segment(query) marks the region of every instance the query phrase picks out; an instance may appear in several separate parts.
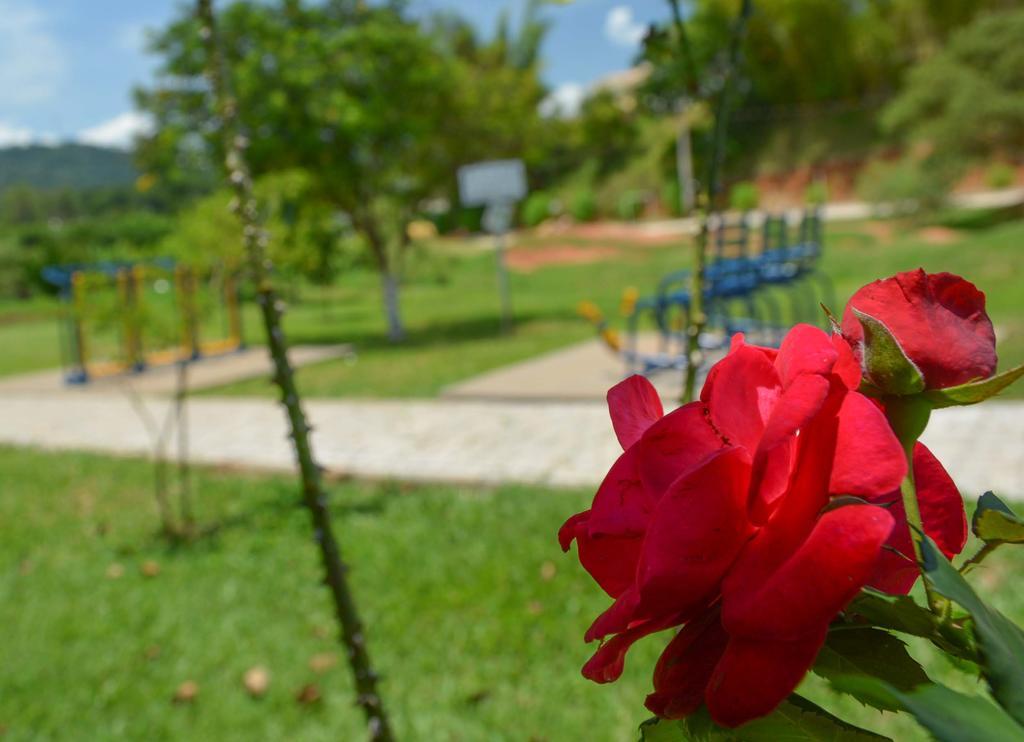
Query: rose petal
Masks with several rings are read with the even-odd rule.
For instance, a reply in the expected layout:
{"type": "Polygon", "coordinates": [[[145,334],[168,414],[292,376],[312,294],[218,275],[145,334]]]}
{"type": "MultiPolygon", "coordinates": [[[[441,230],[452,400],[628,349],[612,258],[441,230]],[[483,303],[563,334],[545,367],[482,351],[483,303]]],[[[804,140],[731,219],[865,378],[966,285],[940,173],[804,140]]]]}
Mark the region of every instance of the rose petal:
{"type": "Polygon", "coordinates": [[[660,621],[648,621],[640,623],[602,644],[582,669],[583,676],[597,683],[609,683],[619,678],[624,668],[625,656],[632,645],[641,638],[682,622],[683,617],[673,616],[660,621]]]}
{"type": "MultiPolygon", "coordinates": [[[[967,539],[967,522],[962,498],[955,484],[941,464],[924,444],[918,443],[915,447],[913,460],[918,503],[925,531],[934,541],[947,558],[951,559],[962,551],[967,539]]],[[[875,588],[893,594],[907,594],[919,577],[920,571],[913,557],[913,548],[901,496],[898,490],[872,500],[880,504],[886,504],[895,524],[892,533],[879,557],[870,585],[875,588]]]]}
{"type": "Polygon", "coordinates": [[[630,448],[641,436],[648,427],[664,415],[659,394],[647,378],[639,375],[633,375],[612,387],[607,394],[607,400],[612,423],[617,437],[624,450],[630,448]]]}
{"type": "Polygon", "coordinates": [[[806,427],[815,415],[820,412],[829,392],[830,385],[828,379],[822,376],[808,374],[799,376],[783,393],[767,425],[754,457],[753,480],[751,490],[751,512],[755,523],[764,523],[776,502],[787,489],[793,465],[793,459],[797,432],[806,427]]]}
{"type": "Polygon", "coordinates": [[[740,345],[714,366],[702,390],[701,399],[708,407],[712,424],[732,443],[743,446],[751,451],[755,449],[782,390],[779,378],[772,363],[765,354],[751,346],[740,345]]]}
{"type": "Polygon", "coordinates": [[[625,451],[612,466],[595,495],[589,522],[590,536],[639,536],[645,532],[655,500],[642,484],[637,462],[637,451],[635,446],[625,451]]]}
{"type": "Polygon", "coordinates": [[[880,550],[893,530],[893,517],[883,508],[871,505],[850,505],[827,512],[822,516],[805,542],[766,579],[752,583],[741,570],[735,571],[725,583],[722,601],[723,624],[730,635],[778,641],[797,641],[826,627],[867,582],[873,574],[880,550]]]}
{"type": "Polygon", "coordinates": [[[678,479],[659,502],[648,529],[637,568],[637,582],[641,594],[636,618],[646,618],[691,610],[711,592],[718,589],[719,582],[753,531],[746,516],[750,466],[748,453],[742,448],[731,447],[715,452],[704,464],[678,479]]]}
{"type": "Polygon", "coordinates": [[[788,386],[799,376],[805,374],[825,375],[831,372],[839,356],[829,336],[819,328],[804,324],[798,324],[789,331],[781,344],[775,365],[783,385],[788,386]]]}
{"type": "Polygon", "coordinates": [[[637,564],[642,543],[642,537],[590,537],[588,521],[590,510],[570,517],[559,531],[559,540],[563,550],[567,551],[574,539],[577,543],[578,554],[581,564],[600,586],[613,598],[617,597],[634,584],[637,564]]]}
{"type": "Polygon", "coordinates": [[[648,709],[659,717],[673,719],[682,718],[694,712],[703,704],[707,684],[728,643],[728,636],[722,628],[718,610],[710,611],[687,623],[666,648],[658,660],[654,673],[654,692],[648,695],[645,704],[648,709]]]}
{"type": "Polygon", "coordinates": [[[856,392],[850,392],[844,398],[839,415],[838,437],[830,488],[831,494],[845,494],[866,497],[886,494],[898,489],[907,471],[906,457],[882,410],[870,399],[856,392]]]}
{"type": "Polygon", "coordinates": [[[863,373],[860,363],[851,346],[840,333],[831,336],[832,343],[838,354],[838,358],[833,368],[832,372],[840,378],[848,389],[855,390],[859,388],[863,373]]]}
{"type": "Polygon", "coordinates": [[[722,726],[735,727],[771,712],[796,688],[814,661],[828,631],[826,626],[815,633],[794,642],[782,642],[732,638],[709,683],[706,698],[707,707],[712,719],[722,726]]]}
{"type": "Polygon", "coordinates": [[[660,498],[675,480],[701,463],[710,455],[725,445],[721,437],[710,424],[705,406],[700,402],[694,402],[676,409],[651,426],[634,448],[638,474],[652,502],[660,498]]]}

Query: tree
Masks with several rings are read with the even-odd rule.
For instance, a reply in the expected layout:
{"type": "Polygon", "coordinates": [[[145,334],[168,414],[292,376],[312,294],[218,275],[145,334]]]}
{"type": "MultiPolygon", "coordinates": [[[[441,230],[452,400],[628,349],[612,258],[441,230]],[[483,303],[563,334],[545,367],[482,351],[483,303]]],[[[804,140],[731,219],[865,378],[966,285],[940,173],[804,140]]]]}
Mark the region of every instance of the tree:
{"type": "MultiPolygon", "coordinates": [[[[402,2],[371,5],[355,0],[334,0],[314,5],[295,0],[284,0],[273,5],[234,3],[220,12],[219,20],[231,86],[239,102],[239,126],[249,141],[248,151],[254,176],[299,168],[315,178],[311,194],[346,215],[369,248],[381,279],[389,337],[397,341],[404,336],[398,298],[401,257],[409,242],[405,228],[421,202],[452,176],[451,151],[440,142],[455,107],[452,60],[440,53],[433,39],[405,15],[402,2]]],[[[208,89],[201,79],[205,57],[192,16],[180,17],[152,41],[152,51],[163,59],[157,84],[151,89],[139,91],[136,100],[157,120],[156,134],[140,149],[147,168],[164,169],[202,148],[208,160],[221,156],[216,123],[209,118],[208,89]]]]}
{"type": "Polygon", "coordinates": [[[954,175],[973,159],[997,156],[1020,158],[1024,153],[1024,49],[1020,41],[1024,36],[1024,9],[980,16],[952,36],[949,43],[943,50],[912,68],[901,93],[884,111],[882,123],[889,130],[927,144],[931,153],[928,159],[939,171],[954,175]]]}

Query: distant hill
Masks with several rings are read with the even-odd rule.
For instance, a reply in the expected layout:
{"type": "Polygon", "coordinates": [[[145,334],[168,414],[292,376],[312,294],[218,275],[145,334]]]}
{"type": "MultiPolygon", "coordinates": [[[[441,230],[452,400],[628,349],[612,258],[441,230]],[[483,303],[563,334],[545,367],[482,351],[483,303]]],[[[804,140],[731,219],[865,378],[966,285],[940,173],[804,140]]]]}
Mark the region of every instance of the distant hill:
{"type": "Polygon", "coordinates": [[[55,146],[32,145],[21,147],[0,148],[0,191],[12,185],[27,185],[45,189],[62,187],[79,188],[126,185],[134,182],[138,174],[129,152],[95,146],[69,143],[55,146]]]}

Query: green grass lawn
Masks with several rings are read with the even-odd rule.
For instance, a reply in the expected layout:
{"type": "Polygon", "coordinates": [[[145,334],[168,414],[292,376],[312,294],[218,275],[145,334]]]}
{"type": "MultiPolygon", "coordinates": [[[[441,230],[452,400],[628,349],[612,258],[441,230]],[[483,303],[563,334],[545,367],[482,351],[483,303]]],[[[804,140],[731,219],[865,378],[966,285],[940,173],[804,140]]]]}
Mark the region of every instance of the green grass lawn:
{"type": "MultiPolygon", "coordinates": [[[[305,512],[296,505],[295,485],[287,478],[202,470],[195,471],[200,520],[215,531],[193,543],[171,546],[156,537],[150,468],[145,462],[0,449],[3,494],[0,498],[0,724],[5,740],[145,739],[149,740],[360,739],[360,715],[351,703],[349,678],[342,662],[320,675],[308,666],[314,655],[339,652],[305,512]],[[257,664],[271,673],[270,690],[259,700],[247,696],[240,678],[257,664]],[[190,705],[171,702],[176,688],[187,679],[199,684],[199,694],[190,705]],[[294,698],[307,683],[317,683],[323,700],[309,706],[294,698]],[[148,560],[160,565],[159,575],[145,577],[140,568],[148,560]]],[[[632,650],[623,679],[602,687],[581,679],[578,669],[591,651],[580,639],[587,624],[608,602],[571,556],[559,552],[554,532],[565,517],[586,505],[591,493],[511,487],[488,489],[345,483],[332,486],[335,518],[369,630],[369,641],[400,738],[410,740],[631,740],[646,714],[642,706],[654,660],[666,637],[651,637],[632,650]]],[[[1024,618],[1024,594],[1008,588],[1024,566],[1024,552],[1007,547],[974,576],[994,602],[1018,620],[1024,618]]],[[[819,681],[807,682],[807,693],[851,720],[883,730],[901,741],[925,738],[911,721],[839,703],[819,681]]],[[[934,678],[956,673],[926,647],[914,646],[934,678]]]]}
{"type": "MultiPolygon", "coordinates": [[[[626,286],[650,292],[661,276],[690,262],[687,246],[645,247],[623,245],[612,240],[598,244],[620,248],[620,256],[592,264],[551,266],[526,274],[512,273],[511,282],[518,329],[511,337],[500,335],[493,258],[448,241],[436,249],[421,249],[411,262],[402,296],[402,307],[410,337],[398,346],[386,340],[378,282],[374,273],[362,269],[345,274],[326,292],[312,287],[301,290],[301,301],[291,303],[285,322],[292,343],[353,343],[358,358],[329,361],[302,369],[298,380],[303,391],[313,396],[434,396],[445,386],[470,376],[593,336],[593,329],[576,315],[577,305],[583,299],[594,300],[616,323],[619,301],[626,286]]],[[[947,235],[942,245],[926,238],[914,224],[899,221],[829,225],[823,269],[836,281],[839,305],[859,286],[877,277],[920,266],[932,271],[956,271],[977,283],[987,293],[1004,364],[1024,363],[1024,221],[997,223],[975,220],[975,224],[947,235]]],[[[7,307],[0,307],[0,344],[9,350],[0,356],[0,375],[58,365],[56,325],[52,319],[39,317],[46,308],[37,302],[28,322],[3,321],[7,307]]],[[[252,380],[216,390],[217,394],[266,395],[274,393],[266,380],[252,380]]],[[[590,244],[578,240],[526,238],[532,250],[554,244],[590,244]]],[[[245,312],[248,335],[258,341],[261,331],[254,306],[245,312]]],[[[1009,392],[1024,397],[1024,387],[1009,392]]]]}

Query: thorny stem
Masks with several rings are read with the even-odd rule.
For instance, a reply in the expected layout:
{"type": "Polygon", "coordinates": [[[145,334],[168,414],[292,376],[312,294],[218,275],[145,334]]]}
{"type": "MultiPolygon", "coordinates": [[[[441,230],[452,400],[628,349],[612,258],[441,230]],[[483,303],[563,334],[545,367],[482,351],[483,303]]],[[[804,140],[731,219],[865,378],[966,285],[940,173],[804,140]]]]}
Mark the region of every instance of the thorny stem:
{"type": "Polygon", "coordinates": [[[978,552],[972,557],[962,564],[959,570],[961,574],[965,575],[973,568],[977,566],[1003,543],[1004,542],[995,541],[991,542],[986,542],[978,552]]]}
{"type": "Polygon", "coordinates": [[[922,576],[928,604],[933,613],[940,617],[944,616],[948,602],[934,591],[927,579],[924,568],[923,547],[925,532],[915,485],[913,453],[918,440],[928,424],[931,413],[931,407],[928,403],[912,397],[901,397],[895,396],[886,398],[884,403],[886,416],[896,436],[903,448],[907,464],[907,472],[900,489],[907,524],[909,528],[914,556],[922,576]]]}
{"type": "MultiPolygon", "coordinates": [[[[725,134],[727,130],[729,98],[748,19],[752,11],[752,0],[744,0],[734,26],[727,57],[722,85],[715,107],[713,136],[710,149],[707,177],[707,195],[701,220],[701,228],[694,247],[694,264],[691,277],[689,322],[687,330],[687,355],[682,400],[684,404],[694,400],[697,374],[704,360],[699,341],[707,321],[704,305],[704,291],[709,217],[719,190],[719,176],[724,152],[725,134]]],[[[690,52],[684,36],[680,35],[681,50],[688,61],[690,52]]]]}
{"type": "Polygon", "coordinates": [[[921,516],[914,479],[912,455],[913,445],[912,443],[907,455],[908,465],[908,472],[901,485],[901,493],[906,519],[911,535],[911,540],[915,559],[921,571],[929,607],[937,615],[942,615],[944,609],[943,602],[933,590],[924,575],[922,542],[924,537],[923,521],[921,516]]]}
{"type": "Polygon", "coordinates": [[[266,248],[268,236],[262,225],[245,156],[246,140],[238,130],[237,104],[227,89],[211,0],[197,0],[197,12],[202,40],[207,52],[207,72],[223,137],[227,172],[235,198],[234,206],[242,223],[244,248],[256,287],[258,301],[274,368],[274,380],[281,392],[301,477],[303,503],[309,511],[341,633],[341,640],[345,644],[357,694],[357,702],[365,714],[370,739],[376,742],[390,742],[394,739],[377,685],[377,676],[373,669],[366,645],[363,626],[347,578],[338,543],[333,532],[320,470],[314,459],[307,423],[286,351],[287,346],[281,324],[282,309],[270,280],[266,248]]]}

